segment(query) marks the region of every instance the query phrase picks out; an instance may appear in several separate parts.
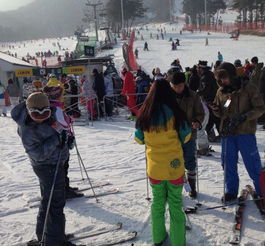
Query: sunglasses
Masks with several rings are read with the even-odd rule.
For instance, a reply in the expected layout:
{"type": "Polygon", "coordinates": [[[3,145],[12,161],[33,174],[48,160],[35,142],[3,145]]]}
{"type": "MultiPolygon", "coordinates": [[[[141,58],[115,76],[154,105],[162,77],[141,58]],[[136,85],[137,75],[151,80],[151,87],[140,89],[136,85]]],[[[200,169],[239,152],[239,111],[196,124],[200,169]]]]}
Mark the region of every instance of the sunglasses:
{"type": "Polygon", "coordinates": [[[28,111],[30,115],[33,119],[39,119],[44,120],[50,117],[51,113],[51,109],[48,107],[46,107],[41,109],[37,108],[28,108],[28,111]]]}

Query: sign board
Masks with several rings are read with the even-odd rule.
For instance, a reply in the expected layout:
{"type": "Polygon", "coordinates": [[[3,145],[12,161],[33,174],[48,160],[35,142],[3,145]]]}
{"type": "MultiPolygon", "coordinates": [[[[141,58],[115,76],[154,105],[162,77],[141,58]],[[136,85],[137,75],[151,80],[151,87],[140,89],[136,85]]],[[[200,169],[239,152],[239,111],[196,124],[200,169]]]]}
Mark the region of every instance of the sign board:
{"type": "Polygon", "coordinates": [[[85,56],[92,57],[96,56],[95,55],[95,47],[93,46],[84,46],[84,52],[85,56]]]}
{"type": "Polygon", "coordinates": [[[61,75],[62,73],[62,69],[61,67],[59,68],[34,68],[33,71],[33,76],[45,76],[51,73],[55,74],[57,77],[61,75]]]}
{"type": "Polygon", "coordinates": [[[27,68],[29,69],[19,69],[15,70],[15,73],[16,77],[29,77],[33,76],[33,72],[32,68],[27,68]]]}
{"type": "Polygon", "coordinates": [[[84,74],[86,71],[86,67],[84,66],[72,66],[70,67],[64,67],[63,69],[63,73],[68,74],[84,74]]]}
{"type": "Polygon", "coordinates": [[[46,75],[46,70],[43,68],[42,67],[39,71],[40,75],[46,75]]]}
{"type": "Polygon", "coordinates": [[[89,41],[89,37],[87,36],[79,36],[78,40],[80,41],[87,42],[89,41]]]}

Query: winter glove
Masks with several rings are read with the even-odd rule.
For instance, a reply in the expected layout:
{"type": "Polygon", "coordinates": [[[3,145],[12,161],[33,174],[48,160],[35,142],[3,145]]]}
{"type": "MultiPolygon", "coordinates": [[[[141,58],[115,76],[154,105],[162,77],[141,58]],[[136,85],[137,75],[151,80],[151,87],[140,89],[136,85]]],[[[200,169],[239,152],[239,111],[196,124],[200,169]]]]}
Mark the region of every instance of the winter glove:
{"type": "Polygon", "coordinates": [[[243,114],[235,116],[230,119],[231,118],[226,118],[223,122],[222,130],[220,134],[222,136],[220,137],[225,137],[233,135],[236,129],[241,123],[247,119],[247,115],[246,114],[243,114]]]}
{"type": "Polygon", "coordinates": [[[229,126],[231,132],[234,132],[239,125],[247,119],[247,115],[245,114],[240,114],[242,115],[238,115],[231,118],[229,126]]]}
{"type": "Polygon", "coordinates": [[[75,137],[73,136],[68,136],[68,143],[67,141],[68,147],[70,150],[74,148],[75,144],[75,137]]]}
{"type": "Polygon", "coordinates": [[[60,144],[60,148],[62,148],[62,150],[65,146],[67,142],[68,144],[68,134],[66,130],[64,130],[59,134],[60,144]]]}

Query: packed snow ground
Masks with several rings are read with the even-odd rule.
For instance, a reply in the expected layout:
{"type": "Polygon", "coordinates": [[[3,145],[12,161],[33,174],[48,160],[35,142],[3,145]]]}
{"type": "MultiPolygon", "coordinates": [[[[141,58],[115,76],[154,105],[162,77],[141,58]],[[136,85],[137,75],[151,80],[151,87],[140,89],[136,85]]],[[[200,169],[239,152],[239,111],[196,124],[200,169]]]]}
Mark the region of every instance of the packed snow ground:
{"type": "MultiPolygon", "coordinates": [[[[114,188],[120,188],[120,193],[100,198],[100,203],[96,203],[94,198],[89,199],[83,198],[67,201],[65,209],[66,219],[66,232],[79,232],[98,229],[110,224],[124,222],[122,233],[137,230],[139,235],[133,244],[138,246],[151,245],[150,218],[150,204],[146,199],[146,190],[145,161],[144,147],[134,143],[133,137],[134,129],[134,123],[120,120],[109,121],[101,120],[85,126],[75,126],[78,148],[85,164],[90,178],[95,182],[109,180],[112,185],[94,190],[99,193],[114,188]]],[[[16,131],[16,125],[8,114],[7,118],[0,117],[0,141],[1,145],[0,174],[0,245],[5,246],[23,245],[22,243],[35,237],[34,232],[38,208],[29,208],[29,202],[39,197],[39,189],[38,180],[33,172],[16,131]]],[[[166,72],[174,59],[179,58],[183,67],[190,66],[197,63],[199,59],[207,59],[210,63],[216,60],[218,50],[222,53],[226,61],[248,58],[257,55],[261,61],[265,61],[265,54],[261,53],[265,45],[264,38],[249,36],[240,36],[239,41],[230,40],[228,34],[217,34],[213,33],[209,36],[205,33],[185,33],[180,37],[178,28],[173,35],[172,26],[165,24],[168,34],[165,40],[149,40],[149,32],[143,32],[144,38],[149,42],[150,52],[142,51],[144,41],[137,41],[134,46],[140,48],[138,63],[149,73],[156,66],[161,68],[162,72],[166,72]],[[168,40],[170,36],[180,39],[181,45],[177,51],[171,51],[171,46],[168,40]],[[209,37],[209,46],[205,47],[205,37],[209,37]]],[[[232,235],[232,228],[234,221],[234,206],[225,210],[219,209],[202,212],[196,215],[189,215],[193,230],[187,232],[187,246],[213,246],[228,245],[232,235]]],[[[203,204],[202,208],[219,205],[223,190],[223,173],[220,162],[220,144],[213,144],[214,157],[204,157],[198,159],[199,167],[200,189],[199,201],[203,204]]],[[[256,207],[252,202],[248,202],[243,224],[243,233],[241,245],[248,246],[261,245],[265,240],[265,223],[261,219],[256,207]]],[[[70,173],[71,186],[85,187],[89,186],[88,181],[82,181],[76,151],[71,150],[70,173]]],[[[239,160],[240,189],[251,183],[241,159],[239,160]]],[[[262,159],[265,146],[265,131],[257,131],[257,140],[262,159]]],[[[120,69],[122,62],[122,54],[120,46],[108,52],[115,54],[115,61],[120,69]]],[[[188,198],[187,194],[183,190],[183,199],[184,205],[192,205],[196,203],[188,198]]],[[[105,234],[97,238],[98,240],[107,239],[116,233],[109,235],[105,234]]],[[[149,25],[149,29],[155,34],[158,25],[149,25]]],[[[97,241],[92,238],[81,241],[88,244],[97,241]]],[[[85,194],[93,194],[90,190],[85,194]]],[[[129,242],[122,245],[131,245],[129,242]]],[[[30,43],[26,46],[30,47],[30,43]]]]}

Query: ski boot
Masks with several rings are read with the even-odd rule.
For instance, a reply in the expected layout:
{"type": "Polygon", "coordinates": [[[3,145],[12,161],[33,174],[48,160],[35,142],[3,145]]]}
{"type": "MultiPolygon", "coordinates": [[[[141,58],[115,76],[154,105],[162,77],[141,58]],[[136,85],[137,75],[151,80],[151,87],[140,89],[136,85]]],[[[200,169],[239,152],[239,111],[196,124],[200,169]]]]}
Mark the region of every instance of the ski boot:
{"type": "Polygon", "coordinates": [[[32,239],[34,240],[29,240],[31,241],[27,242],[27,246],[40,246],[40,241],[36,240],[38,239],[32,239]]]}
{"type": "Polygon", "coordinates": [[[194,199],[198,198],[197,197],[196,184],[196,172],[194,171],[188,171],[188,180],[191,190],[189,193],[189,196],[194,199]]]}
{"type": "Polygon", "coordinates": [[[223,197],[222,195],[221,201],[224,203],[230,202],[237,199],[237,195],[233,194],[226,193],[223,197]]]}
{"type": "Polygon", "coordinates": [[[66,189],[66,199],[71,199],[83,197],[85,195],[83,193],[79,193],[72,189],[68,189],[67,191],[66,189]]]}

